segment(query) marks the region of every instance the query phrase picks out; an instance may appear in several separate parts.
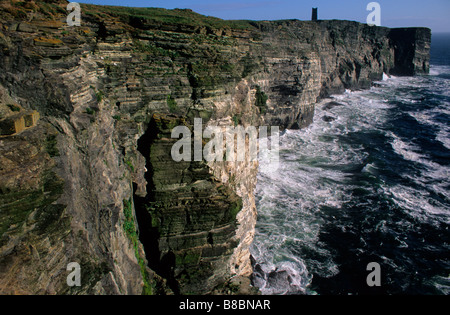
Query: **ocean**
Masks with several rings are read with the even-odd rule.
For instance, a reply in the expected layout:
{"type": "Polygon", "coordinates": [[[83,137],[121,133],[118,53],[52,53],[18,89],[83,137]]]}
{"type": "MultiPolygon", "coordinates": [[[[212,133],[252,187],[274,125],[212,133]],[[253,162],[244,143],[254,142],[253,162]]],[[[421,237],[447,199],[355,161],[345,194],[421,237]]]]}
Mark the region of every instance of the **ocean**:
{"type": "Polygon", "coordinates": [[[275,172],[270,171],[270,165],[261,160],[256,195],[258,216],[255,239],[251,249],[254,270],[253,283],[265,294],[319,294],[323,295],[394,294],[435,294],[446,295],[450,293],[450,59],[450,34],[435,34],[432,39],[430,74],[416,77],[386,77],[368,90],[335,95],[317,104],[313,123],[310,127],[296,131],[286,131],[280,138],[280,168],[275,172]],[[379,286],[368,286],[367,279],[371,271],[367,267],[372,261],[380,265],[379,286]]]}

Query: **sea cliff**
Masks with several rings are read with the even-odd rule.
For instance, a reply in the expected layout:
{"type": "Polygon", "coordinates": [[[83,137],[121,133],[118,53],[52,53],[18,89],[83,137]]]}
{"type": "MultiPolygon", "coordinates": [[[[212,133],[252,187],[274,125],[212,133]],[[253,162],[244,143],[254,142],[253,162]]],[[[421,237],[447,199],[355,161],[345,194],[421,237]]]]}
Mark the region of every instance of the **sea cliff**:
{"type": "Polygon", "coordinates": [[[205,126],[278,126],[282,129],[306,128],[314,119],[314,105],[320,98],[349,89],[365,89],[385,74],[406,75],[424,74],[429,71],[430,30],[423,28],[391,29],[347,21],[226,21],[201,15],[189,10],[142,9],[81,5],[81,26],[67,26],[66,1],[0,1],[0,122],[10,122],[0,138],[0,294],[184,294],[257,293],[248,284],[252,272],[249,249],[253,239],[257,215],[254,194],[258,164],[248,159],[241,162],[175,162],[169,153],[176,139],[171,139],[171,128],[181,125],[191,128],[195,117],[201,117],[205,126]],[[69,262],[77,262],[81,267],[81,286],[69,287],[66,282],[69,262]],[[30,112],[37,118],[27,125],[15,122],[30,112]]]}

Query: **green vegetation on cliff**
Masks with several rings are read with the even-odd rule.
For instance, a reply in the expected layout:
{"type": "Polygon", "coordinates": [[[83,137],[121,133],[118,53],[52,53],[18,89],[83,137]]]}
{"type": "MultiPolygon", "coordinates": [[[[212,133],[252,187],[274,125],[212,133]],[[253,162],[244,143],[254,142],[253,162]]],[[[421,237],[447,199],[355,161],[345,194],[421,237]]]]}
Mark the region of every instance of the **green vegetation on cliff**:
{"type": "Polygon", "coordinates": [[[163,23],[195,27],[202,26],[220,29],[220,28],[247,29],[253,28],[251,21],[243,20],[236,20],[230,21],[224,20],[214,17],[201,15],[189,9],[181,9],[169,10],[161,8],[146,8],[130,7],[81,5],[85,10],[86,14],[97,16],[101,18],[107,15],[120,17],[122,21],[129,22],[129,19],[135,19],[131,22],[139,23],[139,19],[144,20],[151,21],[155,23],[163,23]]]}
{"type": "Polygon", "coordinates": [[[133,205],[130,197],[130,200],[123,199],[123,206],[125,218],[125,222],[123,224],[123,228],[128,236],[133,245],[135,251],[135,255],[141,269],[142,278],[144,283],[144,286],[142,292],[143,295],[153,295],[153,283],[150,278],[149,274],[147,270],[147,266],[146,262],[140,253],[139,248],[139,243],[135,221],[133,214],[133,205]]]}
{"type": "Polygon", "coordinates": [[[264,115],[267,110],[267,104],[268,96],[262,91],[261,90],[260,86],[257,86],[256,89],[256,93],[255,98],[256,96],[255,105],[261,110],[259,111],[264,115]]]}

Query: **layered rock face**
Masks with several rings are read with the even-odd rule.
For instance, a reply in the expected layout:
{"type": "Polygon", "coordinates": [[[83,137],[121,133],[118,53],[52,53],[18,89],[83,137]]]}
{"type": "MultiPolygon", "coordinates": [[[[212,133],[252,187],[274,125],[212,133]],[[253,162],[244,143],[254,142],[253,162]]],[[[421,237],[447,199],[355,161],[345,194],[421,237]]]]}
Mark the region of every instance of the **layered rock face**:
{"type": "Polygon", "coordinates": [[[304,127],[313,122],[314,105],[319,98],[348,89],[368,88],[374,80],[381,79],[383,72],[408,75],[428,72],[430,33],[426,28],[393,30],[345,21],[275,21],[271,22],[227,21],[199,15],[189,10],[138,9],[82,5],[81,27],[67,26],[66,1],[39,1],[21,2],[12,0],[0,2],[0,122],[18,115],[17,109],[29,113],[37,110],[40,119],[19,132],[6,134],[0,138],[0,293],[51,294],[170,294],[235,292],[228,280],[234,277],[248,277],[251,273],[249,246],[252,242],[257,215],[253,193],[259,165],[249,159],[239,162],[173,161],[170,150],[177,139],[171,139],[171,128],[182,125],[192,129],[193,118],[202,118],[205,126],[278,126],[282,129],[304,127]],[[66,282],[69,262],[78,262],[81,267],[81,287],[69,287],[66,282]]]}
{"type": "Polygon", "coordinates": [[[392,74],[405,75],[425,74],[429,73],[430,63],[430,43],[431,33],[430,29],[422,28],[404,28],[402,29],[392,29],[389,35],[392,39],[394,43],[395,55],[395,65],[391,72],[392,74]]]}
{"type": "Polygon", "coordinates": [[[229,266],[222,260],[232,255],[239,241],[235,238],[236,228],[236,217],[242,208],[242,200],[227,183],[215,177],[206,163],[192,160],[188,161],[174,162],[170,151],[177,141],[171,138],[172,128],[189,125],[184,118],[154,114],[146,133],[139,141],[138,149],[147,160],[147,194],[145,198],[135,196],[135,207],[143,244],[146,252],[150,267],[168,279],[171,289],[176,293],[205,293],[210,291],[216,286],[227,281],[230,274],[229,266]]]}

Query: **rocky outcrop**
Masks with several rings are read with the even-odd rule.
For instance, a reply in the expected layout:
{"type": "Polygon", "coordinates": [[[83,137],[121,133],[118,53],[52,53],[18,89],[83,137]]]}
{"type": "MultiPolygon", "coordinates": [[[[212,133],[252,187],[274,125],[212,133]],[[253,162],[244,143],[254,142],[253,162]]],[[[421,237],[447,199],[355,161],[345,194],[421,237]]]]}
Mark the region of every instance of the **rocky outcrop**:
{"type": "Polygon", "coordinates": [[[227,21],[199,15],[189,10],[138,9],[82,5],[82,26],[70,28],[66,23],[66,1],[0,2],[0,110],[0,115],[15,115],[7,104],[17,104],[26,111],[37,111],[41,119],[20,132],[0,138],[0,293],[79,294],[146,294],[254,292],[243,286],[251,272],[249,247],[253,239],[256,216],[254,196],[258,164],[248,159],[240,162],[174,162],[170,156],[170,148],[176,140],[170,138],[170,130],[179,123],[191,128],[193,118],[201,116],[206,126],[278,126],[282,128],[301,128],[313,122],[314,105],[319,98],[348,89],[366,88],[385,73],[406,74],[424,73],[428,70],[429,32],[425,29],[393,30],[344,21],[227,21]],[[66,266],[71,262],[81,264],[81,287],[68,287],[66,266]]]}
{"type": "Polygon", "coordinates": [[[36,111],[28,111],[28,112],[16,114],[0,120],[0,136],[8,136],[13,135],[22,131],[26,129],[34,127],[37,123],[39,119],[39,113],[36,111]]]}
{"type": "Polygon", "coordinates": [[[171,148],[179,140],[170,138],[173,127],[185,125],[194,128],[183,118],[154,114],[147,130],[138,143],[138,149],[147,160],[147,194],[145,198],[135,197],[135,207],[143,244],[147,255],[149,266],[169,280],[169,285],[175,293],[206,293],[228,280],[231,273],[228,264],[223,264],[233,253],[239,241],[236,237],[236,217],[242,208],[242,200],[230,187],[210,173],[210,169],[207,164],[201,161],[187,161],[175,162],[171,155],[171,148]]]}
{"type": "Polygon", "coordinates": [[[394,29],[390,30],[389,37],[393,43],[395,54],[395,62],[391,73],[395,75],[403,75],[428,74],[430,66],[430,46],[431,30],[426,28],[401,28],[399,29],[394,29]]]}

